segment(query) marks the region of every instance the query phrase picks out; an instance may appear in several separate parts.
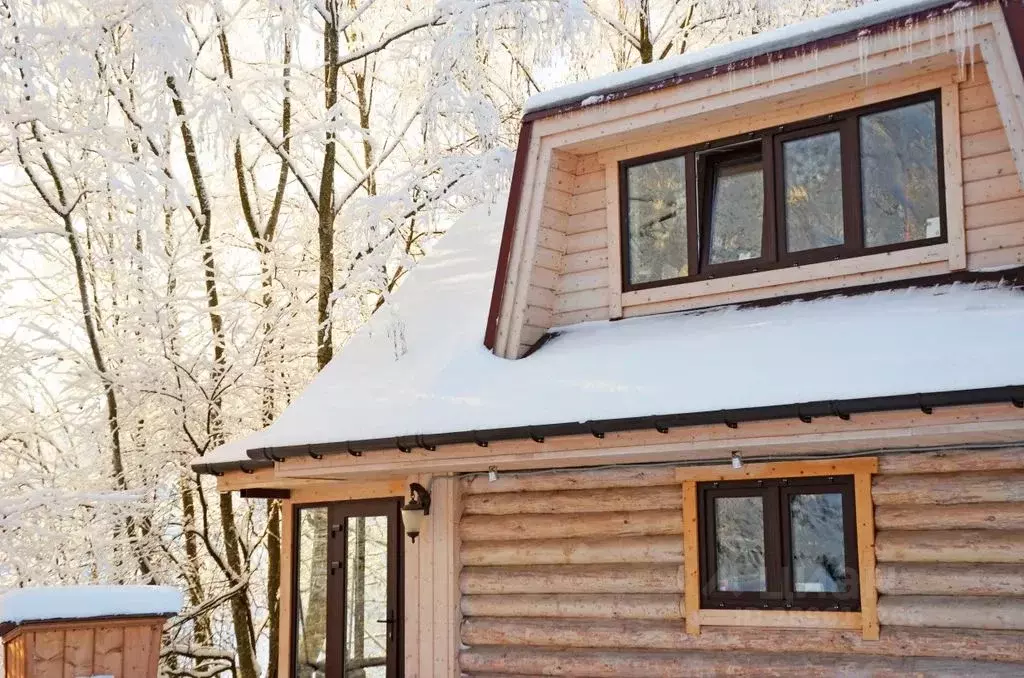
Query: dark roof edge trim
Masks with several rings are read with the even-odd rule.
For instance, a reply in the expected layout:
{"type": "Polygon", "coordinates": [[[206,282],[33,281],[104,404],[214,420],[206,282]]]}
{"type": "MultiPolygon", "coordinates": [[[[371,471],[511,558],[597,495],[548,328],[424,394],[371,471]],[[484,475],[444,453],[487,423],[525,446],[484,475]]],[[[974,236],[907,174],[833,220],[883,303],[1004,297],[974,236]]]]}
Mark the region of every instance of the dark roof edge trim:
{"type": "MultiPolygon", "coordinates": [[[[1001,285],[1013,288],[1021,288],[1024,284],[1024,265],[1014,268],[989,271],[977,271],[961,270],[915,278],[905,278],[842,288],[833,288],[804,292],[800,292],[779,296],[760,298],[726,304],[719,304],[674,311],[666,311],[656,315],[663,315],[710,312],[722,308],[737,308],[744,309],[769,307],[801,301],[811,301],[835,297],[854,297],[889,291],[916,289],[924,289],[957,285],[983,284],[988,285],[1001,285]]],[[[553,328],[547,334],[559,335],[558,328],[553,328]]]]}
{"type": "Polygon", "coordinates": [[[584,100],[600,95],[602,104],[656,91],[728,72],[751,68],[803,55],[812,49],[827,48],[852,42],[869,29],[889,29],[908,22],[937,17],[953,9],[961,9],[998,2],[1005,8],[1006,3],[1019,3],[1021,0],[952,0],[934,6],[880,18],[873,23],[861,25],[833,34],[810,38],[805,41],[761,52],[742,54],[731,60],[726,60],[692,71],[662,76],[624,88],[590,91],[571,101],[529,111],[524,116],[523,121],[530,121],[571,112],[588,107],[583,105],[584,100]]]}
{"type": "Polygon", "coordinates": [[[1000,403],[1006,403],[1024,409],[1024,384],[998,387],[821,401],[735,409],[560,423],[425,435],[394,437],[345,442],[252,449],[248,451],[249,461],[192,465],[197,473],[219,475],[229,471],[249,471],[273,466],[274,461],[298,457],[361,453],[370,451],[399,449],[406,452],[416,448],[432,450],[445,445],[475,443],[484,447],[491,442],[532,439],[540,443],[549,437],[591,434],[601,438],[606,434],[648,429],[664,432],[676,428],[722,424],[734,429],[744,423],[795,418],[810,424],[814,418],[838,417],[846,420],[854,415],[881,411],[918,410],[930,414],[935,408],[1000,403]]]}
{"type": "Polygon", "coordinates": [[[493,350],[496,340],[498,324],[510,260],[516,221],[517,221],[524,183],[523,178],[528,157],[528,151],[532,134],[532,122],[524,121],[520,130],[513,168],[507,205],[490,304],[485,332],[484,344],[489,350],[493,350]]]}

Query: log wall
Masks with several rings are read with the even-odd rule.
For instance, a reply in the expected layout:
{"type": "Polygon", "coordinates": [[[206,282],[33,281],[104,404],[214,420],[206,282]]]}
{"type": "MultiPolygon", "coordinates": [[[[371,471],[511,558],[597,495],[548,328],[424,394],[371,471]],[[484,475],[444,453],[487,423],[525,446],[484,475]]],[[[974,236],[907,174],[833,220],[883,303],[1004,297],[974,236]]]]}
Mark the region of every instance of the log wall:
{"type": "MultiPolygon", "coordinates": [[[[549,328],[609,318],[612,272],[617,270],[610,262],[621,255],[609,243],[606,166],[601,155],[555,152],[550,169],[518,354],[523,355],[549,328]]],[[[1024,265],[1024,194],[988,76],[982,63],[977,62],[959,86],[959,122],[962,165],[964,218],[968,270],[981,270],[1024,265]]],[[[844,273],[822,281],[796,282],[781,279],[757,289],[676,299],[663,290],[655,295],[660,301],[621,299],[622,314],[633,316],[807,292],[823,289],[939,274],[950,270],[943,261],[870,271],[844,273]]]]}
{"type": "Polygon", "coordinates": [[[469,676],[615,676],[619,678],[702,675],[834,675],[843,671],[876,675],[1024,675],[1024,449],[1011,451],[936,453],[882,457],[872,490],[876,523],[878,608],[881,632],[879,641],[864,641],[856,630],[703,627],[700,636],[686,635],[682,615],[683,577],[681,491],[672,468],[572,471],[531,475],[505,474],[494,484],[478,477],[462,480],[461,555],[461,670],[469,676]]]}

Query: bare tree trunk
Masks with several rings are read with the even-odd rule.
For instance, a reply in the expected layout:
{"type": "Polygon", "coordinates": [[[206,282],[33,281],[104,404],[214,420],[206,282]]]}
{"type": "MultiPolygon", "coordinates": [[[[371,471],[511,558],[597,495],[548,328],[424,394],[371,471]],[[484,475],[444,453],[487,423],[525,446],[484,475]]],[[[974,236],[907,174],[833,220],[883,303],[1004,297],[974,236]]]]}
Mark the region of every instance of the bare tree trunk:
{"type": "Polygon", "coordinates": [[[638,18],[639,26],[639,45],[638,50],[642,64],[652,63],[654,59],[651,28],[650,0],[640,0],[638,10],[639,14],[638,18]]]}
{"type": "MultiPolygon", "coordinates": [[[[261,301],[264,312],[262,331],[265,348],[263,355],[266,383],[262,392],[261,422],[264,427],[272,423],[276,413],[276,399],[272,350],[274,344],[274,328],[270,316],[274,300],[274,284],[273,245],[278,225],[289,173],[288,164],[282,160],[269,216],[265,227],[258,223],[252,201],[259,199],[258,188],[253,180],[251,197],[240,137],[235,139],[233,160],[236,180],[244,219],[260,259],[261,301]]],[[[278,652],[280,633],[279,605],[281,578],[281,508],[277,500],[267,500],[267,597],[269,636],[269,660],[267,676],[276,676],[278,671],[278,652]]],[[[284,94],[282,104],[282,149],[286,154],[290,151],[291,117],[290,84],[292,46],[290,33],[285,32],[283,62],[284,94]]],[[[234,68],[227,33],[222,30],[219,36],[222,64],[229,78],[234,79],[234,68]]]]}
{"type": "Polygon", "coordinates": [[[352,656],[356,663],[365,658],[365,638],[366,626],[365,611],[366,567],[366,517],[356,519],[354,535],[354,544],[350,542],[350,548],[355,545],[355,555],[351,562],[352,570],[350,578],[352,593],[350,597],[352,608],[350,612],[353,622],[353,649],[352,656]]]}
{"type": "MultiPolygon", "coordinates": [[[[222,385],[227,371],[226,344],[217,286],[215,262],[211,236],[212,205],[200,164],[194,138],[184,105],[173,76],[166,78],[175,113],[178,118],[188,166],[199,208],[196,223],[202,254],[207,307],[213,341],[213,367],[211,375],[212,387],[209,405],[208,428],[210,446],[215,447],[223,442],[222,408],[222,385]]],[[[248,601],[248,591],[244,578],[240,544],[234,516],[233,497],[231,493],[219,493],[220,520],[228,569],[227,576],[232,587],[238,587],[238,592],[229,599],[235,638],[240,678],[257,678],[255,647],[255,633],[248,601]]]]}
{"type": "Polygon", "coordinates": [[[333,346],[330,307],[334,284],[334,177],[336,158],[336,135],[331,126],[336,116],[335,108],[338,103],[338,75],[339,33],[337,28],[338,8],[335,0],[328,0],[324,31],[324,76],[325,108],[329,113],[328,123],[317,204],[318,214],[319,275],[317,297],[317,366],[320,371],[327,365],[333,355],[333,346]]]}

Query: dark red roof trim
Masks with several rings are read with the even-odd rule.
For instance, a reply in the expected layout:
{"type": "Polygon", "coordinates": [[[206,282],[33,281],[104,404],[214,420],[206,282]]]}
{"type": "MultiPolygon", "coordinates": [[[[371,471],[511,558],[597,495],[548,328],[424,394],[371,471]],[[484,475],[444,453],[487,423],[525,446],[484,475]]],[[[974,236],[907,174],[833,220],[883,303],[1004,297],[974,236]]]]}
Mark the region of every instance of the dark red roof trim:
{"type": "Polygon", "coordinates": [[[1024,72],[1024,2],[1021,0],[1005,0],[1001,3],[1002,10],[1019,64],[1024,72]]]}
{"type": "Polygon", "coordinates": [[[522,179],[525,172],[532,129],[532,122],[524,121],[521,127],[514,163],[508,202],[500,245],[485,335],[484,343],[487,348],[493,350],[496,339],[498,319],[500,313],[503,295],[517,218],[522,195],[523,183],[522,179]]]}

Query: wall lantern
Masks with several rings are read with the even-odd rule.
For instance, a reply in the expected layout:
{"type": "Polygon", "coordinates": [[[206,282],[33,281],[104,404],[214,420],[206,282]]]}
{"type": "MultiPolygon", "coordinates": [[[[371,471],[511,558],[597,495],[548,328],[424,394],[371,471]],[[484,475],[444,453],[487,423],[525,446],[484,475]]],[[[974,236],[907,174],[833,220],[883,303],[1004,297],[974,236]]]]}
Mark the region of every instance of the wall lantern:
{"type": "Polygon", "coordinates": [[[429,515],[431,496],[428,490],[418,483],[411,483],[410,488],[411,499],[401,508],[402,517],[405,531],[414,544],[420,532],[424,517],[429,515]]]}

